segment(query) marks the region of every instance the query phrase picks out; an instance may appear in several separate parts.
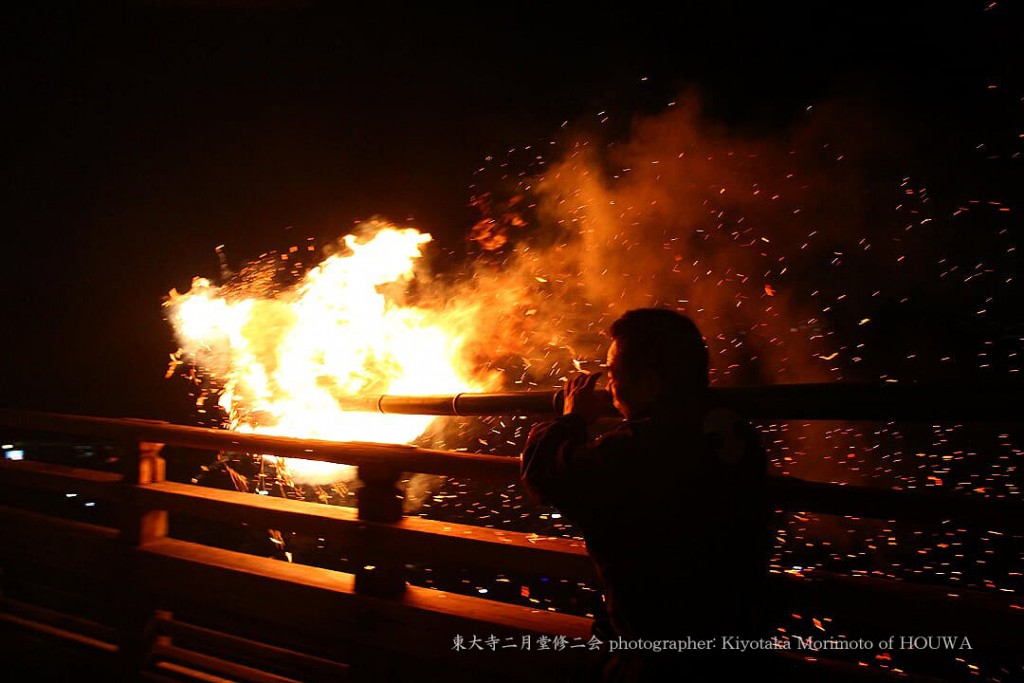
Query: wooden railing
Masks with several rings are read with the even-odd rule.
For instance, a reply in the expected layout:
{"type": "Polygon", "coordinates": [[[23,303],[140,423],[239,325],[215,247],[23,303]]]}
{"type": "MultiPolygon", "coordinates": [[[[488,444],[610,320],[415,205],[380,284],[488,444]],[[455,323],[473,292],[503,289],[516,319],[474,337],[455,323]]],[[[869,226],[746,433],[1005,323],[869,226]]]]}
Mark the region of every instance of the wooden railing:
{"type": "MultiPolygon", "coordinates": [[[[590,639],[590,619],[407,585],[404,567],[410,563],[447,563],[594,582],[594,571],[581,542],[401,515],[403,473],[418,472],[508,482],[518,477],[519,459],[369,443],[343,443],[241,434],[144,420],[122,420],[0,410],[1,433],[34,438],[60,436],[108,444],[117,451],[118,473],[28,461],[0,461],[0,565],[4,569],[0,633],[21,658],[41,666],[61,666],[47,654],[54,641],[77,674],[92,666],[107,675],[116,669],[123,679],[288,681],[383,680],[563,680],[586,665],[592,654],[586,646],[543,652],[503,646],[558,635],[579,646],[590,639]],[[162,446],[295,457],[357,466],[362,483],[356,508],[330,506],[165,481],[162,446]],[[168,518],[181,514],[219,524],[246,524],[328,539],[356,562],[353,574],[299,565],[169,537],[168,518]],[[44,492],[89,497],[117,514],[101,524],[73,521],[33,505],[44,492]],[[453,649],[454,635],[495,637],[500,645],[465,651],[453,649]]],[[[955,633],[993,647],[1019,651],[1024,647],[1024,612],[1010,599],[984,592],[817,571],[804,575],[772,574],[774,604],[811,604],[818,613],[841,613],[847,626],[876,627],[882,614],[891,633],[955,633]]],[[[753,417],[831,419],[844,413],[831,391],[849,403],[851,419],[870,419],[881,403],[889,420],[961,417],[970,420],[1020,420],[1005,402],[1023,403],[1024,392],[1014,387],[937,390],[814,386],[721,390],[719,397],[753,417]]],[[[777,509],[892,519],[930,520],[1021,531],[1024,505],[1019,499],[992,500],[932,492],[874,489],[807,482],[785,477],[770,482],[777,509]]],[[[555,394],[506,394],[495,396],[368,399],[362,407],[398,407],[433,414],[480,413],[540,414],[558,409],[555,394]]],[[[778,664],[791,674],[865,679],[870,670],[821,657],[805,660],[789,655],[778,664]]]]}

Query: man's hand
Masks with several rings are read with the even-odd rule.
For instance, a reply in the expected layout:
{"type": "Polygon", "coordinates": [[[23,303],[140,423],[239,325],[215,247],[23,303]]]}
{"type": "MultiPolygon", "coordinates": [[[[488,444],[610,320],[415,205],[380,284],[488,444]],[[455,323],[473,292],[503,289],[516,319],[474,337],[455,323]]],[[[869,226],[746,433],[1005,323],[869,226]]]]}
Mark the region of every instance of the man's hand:
{"type": "Polygon", "coordinates": [[[588,374],[577,374],[566,381],[563,415],[575,414],[582,416],[589,425],[601,417],[604,405],[598,399],[594,392],[597,380],[602,373],[597,372],[588,374]]]}

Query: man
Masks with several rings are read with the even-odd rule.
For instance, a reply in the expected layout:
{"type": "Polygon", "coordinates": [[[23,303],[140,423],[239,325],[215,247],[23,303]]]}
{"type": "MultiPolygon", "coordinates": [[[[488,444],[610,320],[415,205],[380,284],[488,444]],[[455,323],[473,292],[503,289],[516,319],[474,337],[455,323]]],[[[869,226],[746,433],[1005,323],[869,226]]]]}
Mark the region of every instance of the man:
{"type": "Polygon", "coordinates": [[[720,650],[722,635],[763,637],[757,621],[770,547],[765,491],[766,457],[755,430],[731,411],[712,405],[709,389],[707,348],[695,324],[687,317],[666,309],[640,309],[627,312],[611,326],[607,367],[613,403],[627,421],[619,428],[591,442],[587,429],[598,419],[602,405],[594,390],[599,373],[574,377],[567,382],[563,417],[534,427],[523,452],[522,481],[542,502],[553,505],[580,528],[604,584],[608,626],[595,622],[595,634],[604,639],[717,639],[712,653],[658,654],[638,651],[609,659],[603,673],[605,680],[658,680],[681,671],[700,681],[702,673],[721,674],[730,654],[720,650]]]}

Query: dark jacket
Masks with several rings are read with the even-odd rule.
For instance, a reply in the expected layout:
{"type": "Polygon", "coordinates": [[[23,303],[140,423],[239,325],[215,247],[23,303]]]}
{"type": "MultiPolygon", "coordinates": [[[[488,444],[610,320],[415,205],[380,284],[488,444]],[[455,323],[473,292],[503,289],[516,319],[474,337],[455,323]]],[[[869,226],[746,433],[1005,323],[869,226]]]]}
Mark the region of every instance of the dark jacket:
{"type": "Polygon", "coordinates": [[[606,605],[613,635],[628,638],[678,638],[750,633],[756,629],[771,543],[765,494],[766,456],[755,429],[730,410],[666,406],[642,419],[631,420],[595,441],[588,441],[585,420],[572,414],[536,426],[530,433],[522,458],[522,481],[543,502],[555,506],[581,530],[605,586],[606,605]]]}

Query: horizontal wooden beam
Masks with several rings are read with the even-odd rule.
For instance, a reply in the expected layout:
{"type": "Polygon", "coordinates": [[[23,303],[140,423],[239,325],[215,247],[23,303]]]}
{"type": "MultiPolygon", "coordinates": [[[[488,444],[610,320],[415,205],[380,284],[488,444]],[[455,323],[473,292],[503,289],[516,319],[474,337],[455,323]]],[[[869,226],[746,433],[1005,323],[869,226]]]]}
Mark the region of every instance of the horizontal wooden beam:
{"type": "Polygon", "coordinates": [[[1024,382],[1013,383],[960,385],[946,384],[941,385],[888,383],[876,385],[846,383],[784,384],[766,386],[732,387],[717,389],[724,405],[731,407],[752,420],[854,420],[889,421],[1016,422],[1020,420],[1020,411],[1016,407],[1024,403],[1024,382]]]}
{"type": "MultiPolygon", "coordinates": [[[[213,610],[260,619],[272,618],[277,628],[309,634],[313,640],[326,634],[340,642],[349,642],[357,653],[362,648],[383,648],[399,657],[405,655],[469,665],[468,653],[452,651],[455,635],[512,638],[518,643],[522,636],[559,635],[587,640],[592,622],[588,619],[416,587],[395,598],[368,597],[354,593],[354,575],[305,566],[165,538],[137,550],[142,581],[157,597],[174,603],[194,603],[213,610]]],[[[552,656],[540,668],[532,658],[517,657],[518,650],[480,652],[471,666],[504,675],[527,675],[540,681],[564,679],[565,672],[579,667],[586,649],[552,656]]]]}
{"type": "Polygon", "coordinates": [[[140,506],[193,516],[222,523],[248,524],[319,536],[330,535],[337,537],[355,536],[359,523],[355,508],[300,501],[272,496],[261,496],[248,493],[167,481],[137,487],[131,497],[140,506]]]}
{"type": "Polygon", "coordinates": [[[112,652],[117,650],[117,637],[116,630],[110,626],[59,611],[4,597],[0,601],[0,619],[4,619],[13,624],[30,624],[33,629],[68,638],[112,652]]]}
{"type": "Polygon", "coordinates": [[[300,683],[299,679],[282,676],[236,662],[178,647],[174,644],[156,643],[149,656],[153,661],[153,666],[174,671],[174,666],[181,667],[182,673],[190,673],[194,672],[211,676],[223,681],[232,681],[238,683],[300,683]]]}
{"type": "Polygon", "coordinates": [[[240,433],[226,430],[185,426],[147,420],[100,418],[20,411],[0,410],[0,426],[45,433],[58,432],[92,437],[99,440],[160,443],[168,445],[217,451],[262,454],[352,465],[386,466],[395,470],[487,479],[507,479],[517,476],[519,466],[516,458],[460,453],[404,445],[360,442],[341,442],[240,433]]]}
{"type": "MultiPolygon", "coordinates": [[[[549,550],[547,565],[552,573],[590,580],[595,578],[582,543],[569,540],[412,517],[406,517],[395,523],[376,523],[358,519],[355,509],[302,502],[169,482],[139,488],[134,495],[140,505],[222,521],[259,524],[307,534],[328,536],[349,543],[352,548],[369,546],[408,561],[438,562],[472,556],[479,565],[531,572],[549,550]]],[[[1024,501],[996,500],[938,491],[904,491],[813,482],[787,477],[771,477],[769,482],[771,502],[776,509],[861,517],[989,527],[1012,531],[1024,528],[1024,501]]]]}
{"type": "Polygon", "coordinates": [[[505,571],[544,572],[557,576],[568,576],[593,582],[598,578],[583,543],[566,539],[405,516],[397,522],[372,522],[359,519],[355,509],[169,482],[138,487],[134,497],[140,505],[191,515],[219,522],[248,523],[333,539],[357,557],[369,551],[404,562],[471,564],[505,571]]]}
{"type": "MultiPolygon", "coordinates": [[[[543,574],[594,583],[598,580],[584,546],[574,541],[410,517],[394,523],[366,522],[358,519],[354,509],[164,482],[138,490],[139,501],[216,520],[237,522],[248,521],[266,526],[333,538],[356,555],[371,547],[376,554],[410,562],[457,562],[468,565],[543,574]]],[[[1004,641],[1003,633],[1018,637],[1019,627],[1024,625],[1024,612],[1010,608],[1005,598],[976,591],[868,577],[854,577],[818,571],[801,578],[784,573],[770,577],[775,603],[812,596],[817,604],[836,603],[844,614],[860,614],[871,622],[886,605],[905,605],[908,628],[943,623],[952,626],[962,620],[980,624],[974,633],[1004,641]],[[934,605],[937,612],[926,619],[917,619],[919,602],[934,605]]]]}
{"type": "Polygon", "coordinates": [[[980,527],[1011,531],[1024,530],[1024,500],[1003,498],[999,499],[985,498],[976,495],[938,490],[900,490],[880,487],[852,486],[803,480],[793,477],[774,476],[768,478],[769,498],[776,508],[791,511],[803,511],[854,517],[935,523],[951,522],[961,526],[980,527]]]}
{"type": "Polygon", "coordinates": [[[127,558],[123,546],[120,542],[120,532],[115,529],[7,507],[0,505],[0,564],[23,561],[33,561],[45,565],[57,567],[73,567],[77,573],[96,578],[106,578],[117,575],[127,558]]]}
{"type": "Polygon", "coordinates": [[[313,656],[290,649],[275,646],[177,620],[172,618],[160,622],[161,633],[169,635],[176,648],[214,656],[258,668],[263,671],[301,679],[310,683],[333,683],[348,679],[348,666],[339,662],[313,656]]]}
{"type": "Polygon", "coordinates": [[[815,613],[842,615],[843,623],[876,630],[884,628],[891,634],[957,635],[972,638],[974,646],[1005,647],[1024,652],[1024,610],[1013,607],[1009,598],[976,590],[868,576],[847,575],[815,570],[803,572],[801,576],[786,573],[770,575],[771,604],[795,610],[802,604],[813,608],[815,613]]]}
{"type": "MultiPolygon", "coordinates": [[[[18,412],[16,421],[9,412],[0,411],[0,425],[5,419],[41,429],[66,429],[115,435],[125,430],[136,438],[193,447],[295,456],[326,461],[377,466],[382,463],[401,471],[425,472],[501,481],[516,480],[519,475],[519,458],[467,454],[387,444],[342,443],[240,434],[228,431],[133,421],[18,412]]],[[[809,510],[850,516],[927,521],[953,520],[960,524],[982,524],[1014,529],[1024,527],[1024,502],[1007,499],[994,499],[937,491],[909,491],[807,482],[778,476],[771,481],[772,496],[777,507],[790,510],[809,510]]],[[[0,481],[59,490],[65,486],[77,486],[104,496],[113,495],[115,475],[37,463],[13,462],[0,465],[0,481]]]]}
{"type": "Polygon", "coordinates": [[[118,485],[123,479],[121,474],[33,461],[14,461],[0,460],[0,481],[6,486],[15,486],[37,490],[65,493],[75,493],[92,499],[108,501],[117,500],[123,491],[118,485]]]}
{"type": "MultiPolygon", "coordinates": [[[[288,604],[287,613],[273,613],[282,628],[326,628],[336,636],[370,644],[386,641],[397,650],[421,656],[449,646],[455,633],[543,634],[588,638],[590,620],[414,587],[397,599],[370,598],[356,595],[351,575],[164,539],[141,550],[151,590],[194,600],[211,608],[248,612],[264,618],[269,607],[260,596],[276,596],[275,604],[288,604]]],[[[772,575],[776,598],[791,606],[794,600],[810,600],[817,612],[835,610],[848,622],[877,628],[882,614],[887,627],[908,633],[952,633],[968,636],[980,644],[1018,648],[1024,646],[1023,615],[995,595],[867,577],[840,576],[823,572],[811,572],[806,576],[772,575]]]]}
{"type": "MultiPolygon", "coordinates": [[[[770,477],[770,496],[774,505],[781,509],[874,518],[929,522],[953,521],[961,525],[982,525],[1015,531],[1024,528],[1024,501],[1009,499],[995,499],[936,490],[898,490],[876,487],[849,486],[801,480],[790,477],[770,477]]],[[[19,487],[58,492],[73,492],[101,500],[115,500],[121,495],[120,474],[28,461],[9,462],[0,460],[0,482],[19,487]]],[[[508,481],[518,477],[519,463],[517,458],[478,456],[487,460],[473,464],[480,473],[485,471],[486,478],[508,481]]],[[[461,464],[469,456],[443,451],[433,451],[461,464]]],[[[173,492],[184,494],[208,489],[177,489],[173,492]]],[[[402,452],[409,447],[380,445],[384,449],[395,448],[402,452]]],[[[302,508],[294,510],[297,518],[307,512],[302,508]]],[[[154,497],[149,506],[160,508],[154,497]]],[[[231,434],[218,430],[203,430],[223,434],[231,434]]],[[[159,496],[157,487],[149,496],[159,496]]],[[[297,531],[301,520],[293,522],[297,531]]],[[[260,509],[256,503],[250,503],[255,510],[260,509]]],[[[533,545],[537,548],[539,542],[534,538],[533,545]]],[[[496,539],[507,543],[507,538],[496,539]]]]}
{"type": "MultiPolygon", "coordinates": [[[[489,626],[541,634],[554,632],[574,636],[589,634],[590,619],[416,587],[396,598],[368,597],[354,593],[354,575],[321,568],[296,564],[172,539],[162,539],[137,550],[147,586],[157,594],[174,595],[204,604],[224,606],[225,610],[265,617],[268,606],[259,599],[247,600],[242,597],[246,588],[269,588],[265,595],[275,595],[290,609],[272,615],[286,627],[305,628],[328,621],[343,627],[343,631],[360,631],[367,609],[384,622],[412,608],[426,612],[438,619],[460,621],[483,628],[489,626]],[[319,600],[288,600],[300,596],[317,595],[319,600]],[[205,581],[193,581],[189,574],[208,577],[205,581]],[[234,587],[227,593],[222,589],[226,584],[234,587]]],[[[365,639],[365,634],[352,633],[359,639],[365,639]]]]}
{"type": "Polygon", "coordinates": [[[18,615],[0,612],[0,621],[20,631],[32,631],[50,638],[57,639],[65,643],[71,643],[111,654],[116,653],[118,649],[115,644],[57,626],[37,621],[18,615]]]}

